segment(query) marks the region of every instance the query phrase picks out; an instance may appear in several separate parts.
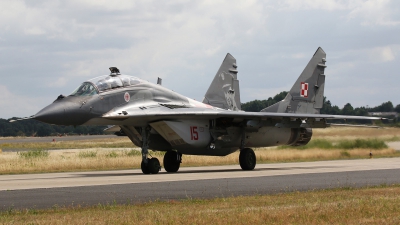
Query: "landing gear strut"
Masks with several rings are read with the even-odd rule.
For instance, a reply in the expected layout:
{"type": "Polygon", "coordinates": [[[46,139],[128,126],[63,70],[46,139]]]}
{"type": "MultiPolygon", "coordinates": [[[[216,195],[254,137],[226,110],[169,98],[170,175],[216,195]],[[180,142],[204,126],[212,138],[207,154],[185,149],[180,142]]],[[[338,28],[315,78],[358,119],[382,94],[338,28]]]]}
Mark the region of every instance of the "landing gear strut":
{"type": "Polygon", "coordinates": [[[243,170],[252,170],[255,168],[256,162],[256,157],[254,151],[250,148],[245,148],[240,151],[239,160],[240,165],[243,170]]]}
{"type": "Polygon", "coordinates": [[[152,129],[148,126],[149,127],[143,127],[142,130],[142,147],[141,151],[142,155],[141,169],[144,175],[145,174],[157,174],[161,169],[160,163],[158,159],[156,158],[148,158],[148,149],[149,141],[150,129],[152,129]]]}
{"type": "Polygon", "coordinates": [[[164,167],[167,172],[176,172],[179,170],[182,157],[182,154],[178,152],[172,151],[167,151],[164,157],[163,161],[164,167]]]}

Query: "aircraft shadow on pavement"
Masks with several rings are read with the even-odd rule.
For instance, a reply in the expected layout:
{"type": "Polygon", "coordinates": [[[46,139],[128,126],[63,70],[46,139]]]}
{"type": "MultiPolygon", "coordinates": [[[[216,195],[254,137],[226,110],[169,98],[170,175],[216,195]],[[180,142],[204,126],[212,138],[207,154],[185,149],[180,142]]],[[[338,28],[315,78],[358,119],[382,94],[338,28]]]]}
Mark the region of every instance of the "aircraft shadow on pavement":
{"type": "MultiPolygon", "coordinates": [[[[243,170],[239,168],[235,169],[215,170],[196,170],[184,171],[180,171],[176,173],[168,173],[162,170],[159,174],[185,174],[216,173],[221,173],[238,172],[242,171],[243,173],[243,170]]],[[[337,167],[329,166],[314,166],[310,167],[296,167],[274,168],[260,168],[252,170],[255,172],[258,171],[271,171],[288,170],[305,169],[309,170],[316,169],[322,169],[335,168],[337,167]]],[[[83,177],[105,177],[109,176],[114,177],[123,176],[142,175],[144,176],[148,174],[144,174],[140,171],[136,171],[138,172],[126,173],[114,173],[110,174],[108,173],[86,174],[80,174],[76,176],[83,177]]]]}

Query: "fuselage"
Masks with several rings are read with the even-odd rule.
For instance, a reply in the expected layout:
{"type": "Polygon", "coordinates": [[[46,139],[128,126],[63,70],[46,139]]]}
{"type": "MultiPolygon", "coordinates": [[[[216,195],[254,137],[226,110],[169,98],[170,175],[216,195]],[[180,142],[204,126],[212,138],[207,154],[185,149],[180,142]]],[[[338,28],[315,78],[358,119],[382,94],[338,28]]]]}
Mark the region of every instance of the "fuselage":
{"type": "MultiPolygon", "coordinates": [[[[149,137],[149,149],[164,151],[175,149],[183,154],[202,155],[215,155],[224,156],[236,151],[241,147],[265,147],[290,144],[296,143],[305,132],[297,128],[281,128],[274,126],[263,126],[256,129],[250,129],[243,126],[244,121],[235,121],[228,118],[196,119],[196,117],[188,119],[176,118],[158,119],[151,116],[142,116],[136,119],[124,120],[111,120],[104,116],[139,111],[144,114],[147,109],[160,108],[157,110],[173,110],[177,108],[194,108],[211,109],[219,112],[224,110],[193,100],[159,85],[148,82],[135,77],[124,75],[117,76],[102,76],[86,81],[69,96],[60,96],[51,104],[43,109],[35,115],[34,119],[51,124],[62,125],[113,125],[120,126],[121,130],[128,136],[135,145],[142,146],[142,129],[147,126],[151,126],[149,137]]],[[[307,136],[311,137],[310,130],[307,136]]]]}

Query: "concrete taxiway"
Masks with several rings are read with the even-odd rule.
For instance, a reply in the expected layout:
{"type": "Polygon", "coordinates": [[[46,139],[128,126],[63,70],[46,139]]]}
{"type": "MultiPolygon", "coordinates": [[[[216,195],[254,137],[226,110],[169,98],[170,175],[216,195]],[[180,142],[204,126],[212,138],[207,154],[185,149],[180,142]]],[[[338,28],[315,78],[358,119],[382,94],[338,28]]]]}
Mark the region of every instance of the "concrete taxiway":
{"type": "Polygon", "coordinates": [[[300,190],[298,191],[339,187],[359,187],[373,185],[400,183],[400,159],[396,158],[381,159],[345,160],[312,162],[265,164],[259,164],[254,171],[242,171],[238,165],[201,167],[182,167],[178,173],[171,173],[161,172],[155,175],[143,175],[140,170],[129,170],[38,174],[12,175],[0,175],[0,208],[4,210],[10,208],[47,208],[56,205],[61,206],[102,204],[115,202],[122,203],[133,203],[154,200],[162,200],[192,198],[204,198],[273,193],[300,190]]]}

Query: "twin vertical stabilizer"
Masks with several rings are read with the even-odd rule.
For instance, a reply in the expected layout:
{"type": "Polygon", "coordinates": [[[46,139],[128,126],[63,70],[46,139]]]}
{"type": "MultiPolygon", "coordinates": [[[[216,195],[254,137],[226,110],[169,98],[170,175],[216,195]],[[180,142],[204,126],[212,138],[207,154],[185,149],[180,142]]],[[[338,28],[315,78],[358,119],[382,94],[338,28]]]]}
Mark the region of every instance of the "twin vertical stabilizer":
{"type": "Polygon", "coordinates": [[[207,91],[203,100],[203,103],[216,107],[229,110],[237,111],[241,110],[239,82],[237,79],[237,70],[236,59],[232,55],[228,53],[225,58],[215,77],[207,91]]]}
{"type": "Polygon", "coordinates": [[[291,113],[300,113],[319,114],[321,109],[323,105],[324,87],[325,83],[325,78],[324,71],[326,67],[325,63],[326,61],[326,54],[321,47],[319,47],[287,95],[285,99],[271,106],[260,111],[263,112],[268,112],[291,113]]]}

